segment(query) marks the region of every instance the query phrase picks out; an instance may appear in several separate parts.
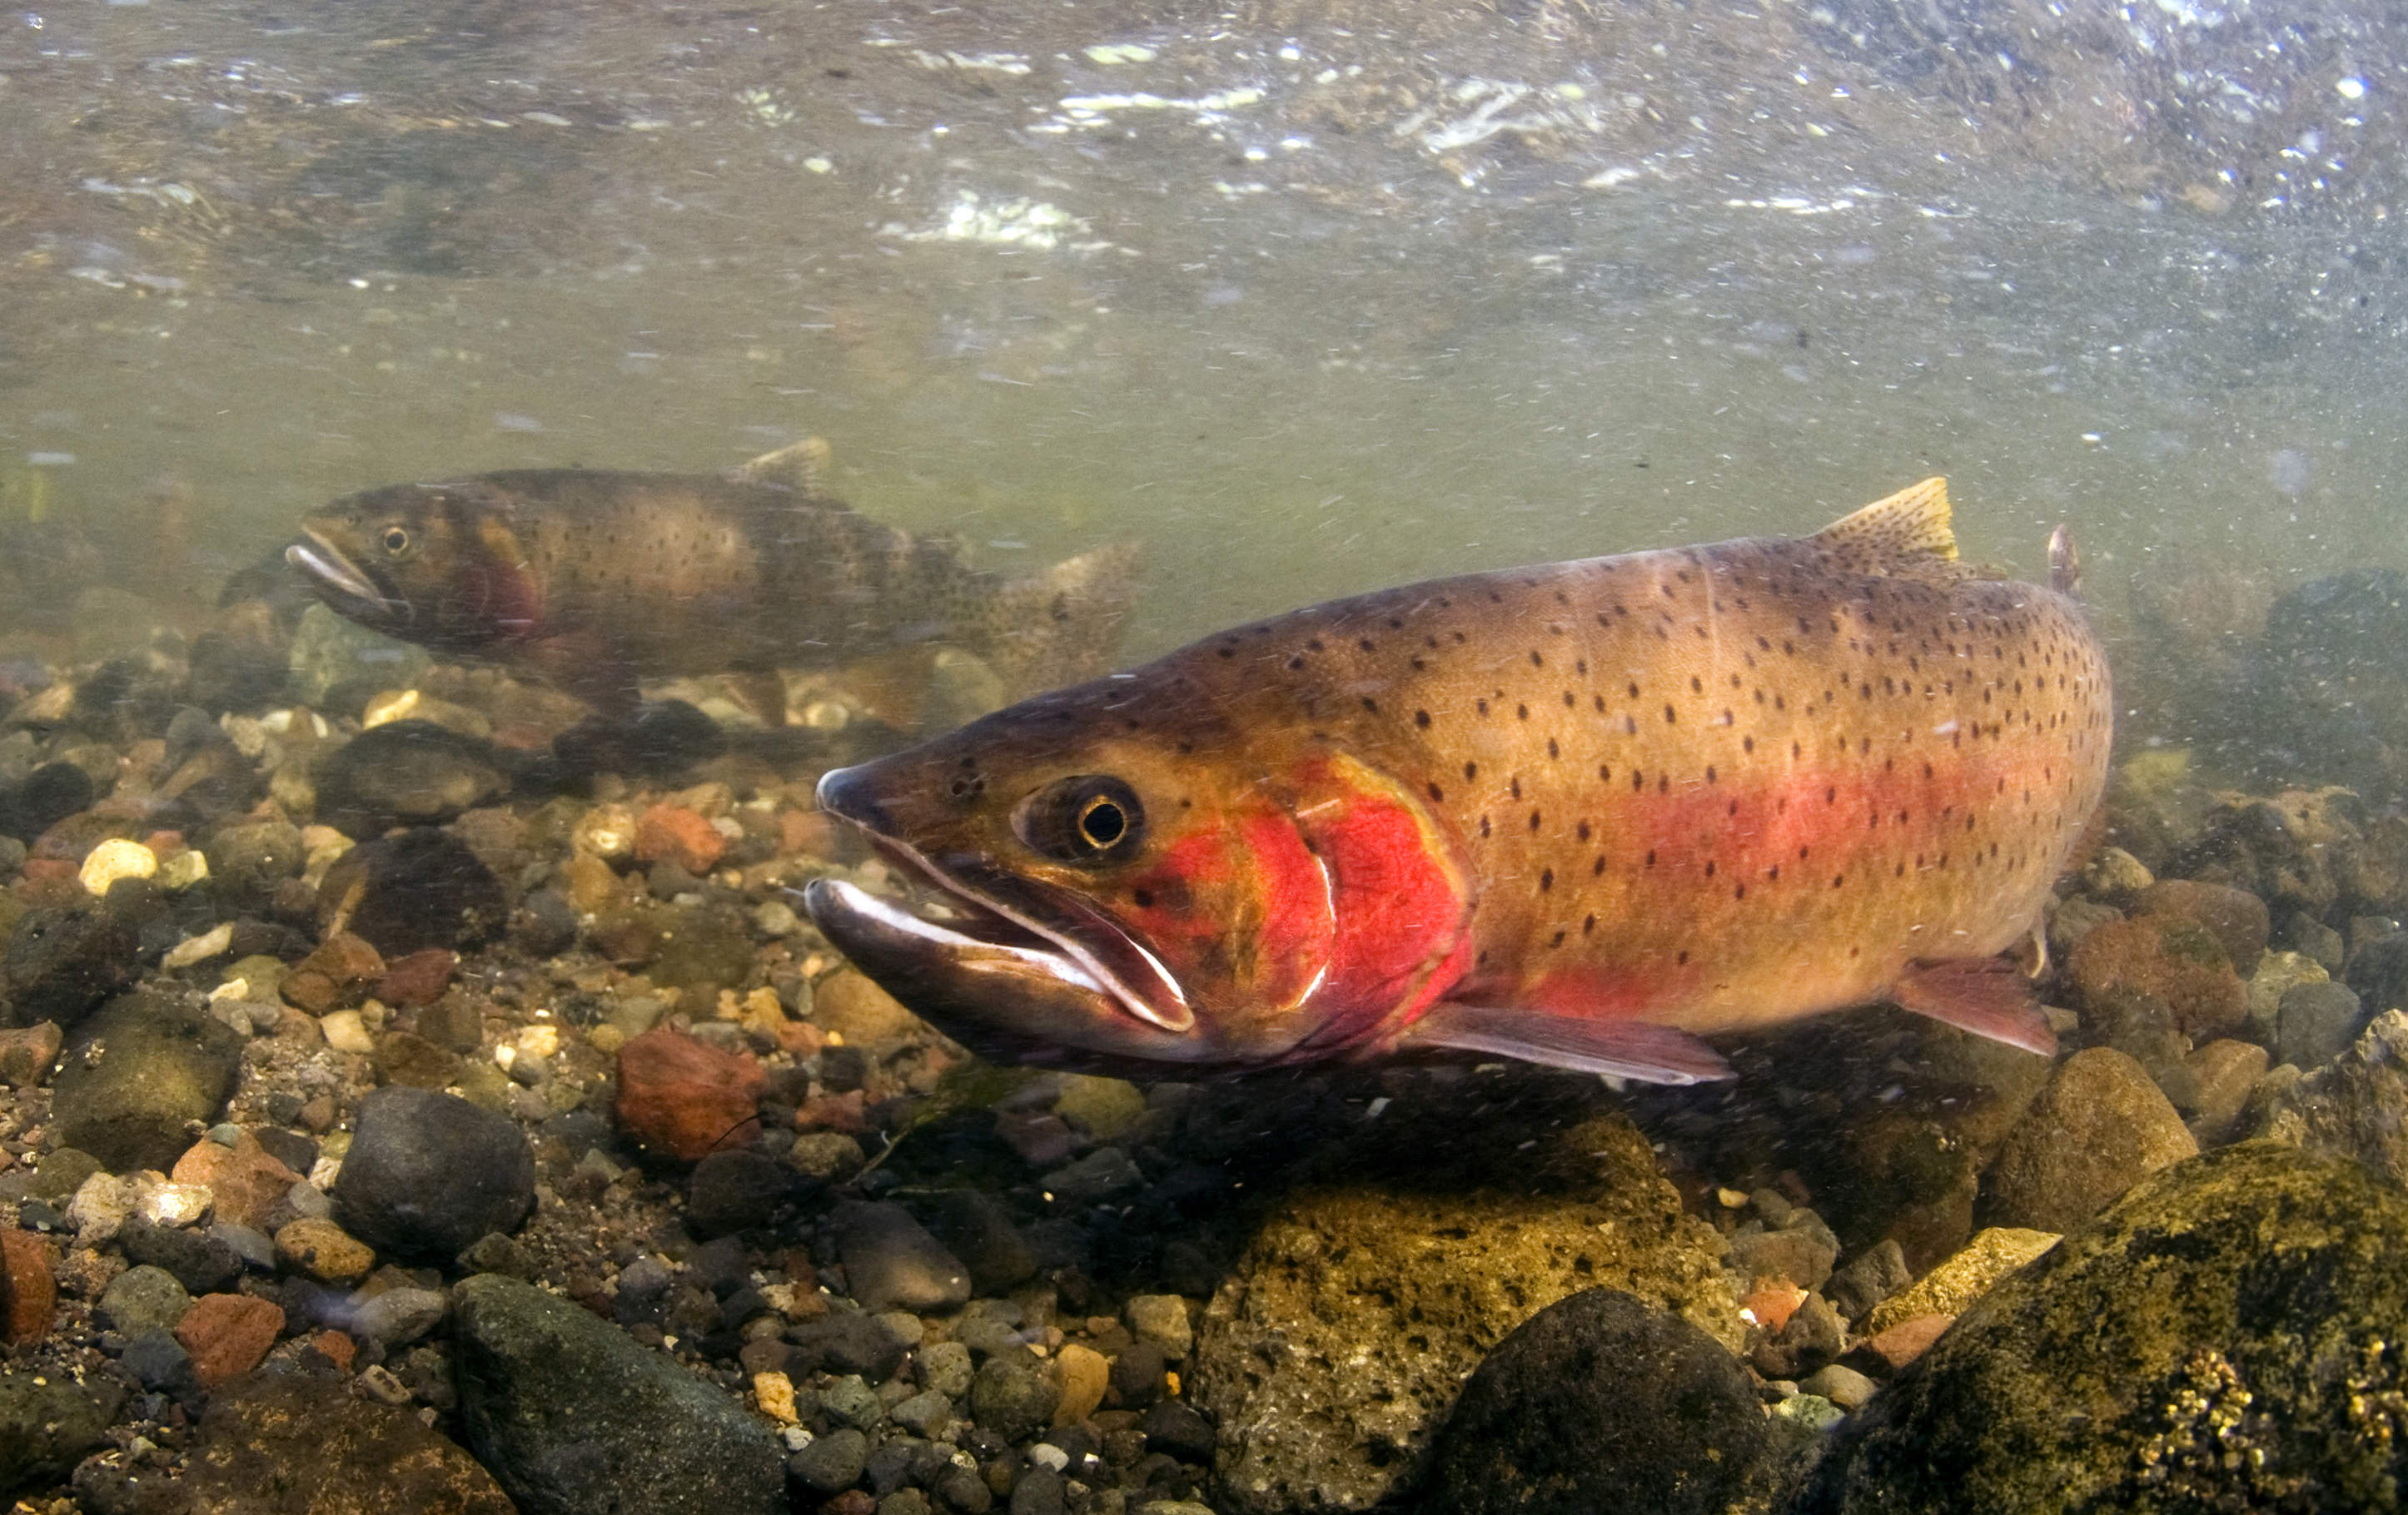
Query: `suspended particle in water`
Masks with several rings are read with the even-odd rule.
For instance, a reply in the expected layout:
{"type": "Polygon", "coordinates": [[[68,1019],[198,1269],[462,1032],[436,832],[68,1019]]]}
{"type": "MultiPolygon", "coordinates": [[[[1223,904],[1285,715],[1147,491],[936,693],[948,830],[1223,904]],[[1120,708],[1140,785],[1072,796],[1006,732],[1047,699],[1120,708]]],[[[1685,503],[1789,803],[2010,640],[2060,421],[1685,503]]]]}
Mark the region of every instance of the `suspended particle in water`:
{"type": "Polygon", "coordinates": [[[2274,452],[2270,459],[2270,479],[2276,491],[2287,498],[2298,500],[2312,479],[2313,470],[2309,456],[2301,450],[2286,448],[2274,452]]]}

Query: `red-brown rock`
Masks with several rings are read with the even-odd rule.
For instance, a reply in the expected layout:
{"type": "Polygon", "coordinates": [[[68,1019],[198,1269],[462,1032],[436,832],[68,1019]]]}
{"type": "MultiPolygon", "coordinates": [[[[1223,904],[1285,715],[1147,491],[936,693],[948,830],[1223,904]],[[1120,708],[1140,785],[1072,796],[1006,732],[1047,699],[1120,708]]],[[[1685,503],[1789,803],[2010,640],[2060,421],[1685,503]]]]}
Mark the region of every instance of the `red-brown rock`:
{"type": "Polygon", "coordinates": [[[215,1217],[265,1232],[270,1213],[301,1177],[267,1152],[250,1131],[245,1129],[232,1148],[205,1137],[179,1158],[170,1176],[176,1182],[204,1184],[211,1191],[215,1217]]]}
{"type": "Polygon", "coordinates": [[[2086,1013],[2108,1009],[2119,994],[2137,993],[2152,996],[2169,1008],[2178,1028],[2198,1043],[2234,1033],[2246,1019],[2246,991],[2216,933],[2187,915],[2168,913],[2104,922],[2086,935],[2071,954],[2069,968],[2086,1013]]]}
{"type": "Polygon", "coordinates": [[[211,1293],[197,1298],[174,1331],[191,1357],[197,1376],[206,1387],[215,1388],[258,1366],[281,1332],[285,1317],[281,1308],[270,1301],[237,1293],[211,1293]]]}
{"type": "Polygon", "coordinates": [[[767,1086],[766,1077],[751,1055],[725,1053],[670,1028],[659,1028],[630,1040],[618,1052],[618,1117],[623,1126],[652,1151],[692,1162],[719,1148],[747,1145],[758,1133],[756,1103],[767,1086]]]}
{"type": "Polygon", "coordinates": [[[1902,1369],[1918,1358],[1955,1322],[1955,1315],[1930,1314],[1910,1318],[1871,1337],[1865,1345],[1895,1371],[1902,1369]]]}
{"type": "Polygon", "coordinates": [[[444,948],[431,948],[408,954],[388,964],[375,992],[375,997],[390,1006],[423,1007],[436,1002],[452,981],[458,965],[457,954],[444,948]]]}
{"type": "Polygon", "coordinates": [[[315,1015],[354,1003],[369,984],[376,982],[385,972],[385,962],[372,944],[346,931],[331,934],[316,950],[302,959],[281,983],[281,993],[290,1003],[315,1015]]]}
{"type": "Polygon", "coordinates": [[[351,1336],[341,1331],[329,1328],[314,1333],[309,1338],[309,1343],[339,1369],[348,1373],[352,1367],[356,1358],[357,1344],[351,1336]]]}
{"type": "Polygon", "coordinates": [[[2190,879],[2160,879],[2140,893],[2135,904],[2136,914],[2145,915],[2173,914],[2186,916],[2203,925],[2218,938],[2238,975],[2245,979],[2254,972],[2268,945],[2272,920],[2267,904],[2253,893],[2233,886],[2190,879]]]}
{"type": "Polygon", "coordinates": [[[57,1023],[46,1021],[26,1027],[0,1030],[0,1085],[25,1088],[39,1083],[56,1061],[62,1045],[63,1032],[57,1023]]]}
{"type": "Polygon", "coordinates": [[[56,1286],[47,1248],[34,1234],[13,1228],[0,1232],[0,1344],[14,1346],[38,1341],[49,1333],[56,1300],[56,1286]]]}
{"type": "Polygon", "coordinates": [[[640,863],[671,862],[698,877],[708,874],[727,849],[727,839],[708,820],[689,808],[665,803],[651,806],[638,817],[634,852],[640,863]]]}

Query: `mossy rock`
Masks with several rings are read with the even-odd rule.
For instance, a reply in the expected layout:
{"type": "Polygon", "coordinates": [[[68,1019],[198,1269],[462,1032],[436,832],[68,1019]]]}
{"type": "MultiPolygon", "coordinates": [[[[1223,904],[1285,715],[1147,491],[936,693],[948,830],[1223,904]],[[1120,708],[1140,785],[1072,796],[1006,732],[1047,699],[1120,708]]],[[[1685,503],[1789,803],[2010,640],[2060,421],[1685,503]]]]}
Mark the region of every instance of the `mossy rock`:
{"type": "Polygon", "coordinates": [[[2408,1200],[2353,1163],[2255,1141],[2175,1165],[2143,1181],[2082,1231],[1994,1289],[1848,1426],[1791,1515],[1855,1515],[1858,1512],[2320,1511],[2400,1509],[2408,1456],[2408,1200]]]}

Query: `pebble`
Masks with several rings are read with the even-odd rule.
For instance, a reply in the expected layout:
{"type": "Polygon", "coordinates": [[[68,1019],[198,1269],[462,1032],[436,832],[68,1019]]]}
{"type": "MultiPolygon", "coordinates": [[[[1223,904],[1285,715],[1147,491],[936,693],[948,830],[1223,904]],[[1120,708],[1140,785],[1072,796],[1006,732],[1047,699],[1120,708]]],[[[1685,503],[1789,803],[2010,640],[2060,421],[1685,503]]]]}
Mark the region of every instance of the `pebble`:
{"type": "Polygon", "coordinates": [[[843,1262],[849,1292],[863,1309],[871,1313],[897,1308],[925,1313],[956,1308],[970,1298],[971,1285],[968,1270],[900,1205],[854,1201],[838,1205],[826,1223],[843,1262]]]}
{"type": "Polygon", "coordinates": [[[784,1212],[819,1192],[819,1186],[796,1170],[755,1148],[738,1148],[706,1153],[688,1179],[686,1223],[696,1236],[707,1239],[771,1224],[784,1212]]]}
{"type": "Polygon", "coordinates": [[[511,784],[489,743],[422,718],[380,722],[319,760],[312,770],[319,817],[352,836],[373,836],[395,825],[435,826],[508,793],[511,784]]]}
{"type": "Polygon", "coordinates": [[[175,1336],[190,1354],[195,1373],[204,1386],[214,1389],[257,1367],[284,1327],[285,1312],[272,1301],[243,1294],[220,1293],[200,1296],[175,1327],[175,1336]]]}
{"type": "Polygon", "coordinates": [[[1742,1230],[1729,1237],[1729,1265],[1745,1279],[1780,1279],[1807,1291],[1818,1290],[1829,1279],[1839,1250],[1835,1240],[1819,1228],[1802,1227],[1778,1230],[1742,1230]]]}
{"type": "Polygon", "coordinates": [[[374,983],[387,971],[383,957],[370,942],[347,931],[332,932],[317,948],[293,966],[280,982],[280,991],[286,1001],[299,1008],[319,1015],[357,1002],[369,985],[374,983]]]}
{"type": "Polygon", "coordinates": [[[360,1306],[351,1322],[357,1335],[390,1352],[393,1349],[409,1344],[429,1333],[442,1321],[449,1309],[449,1295],[437,1291],[408,1286],[384,1290],[360,1306]]]}
{"type": "Polygon", "coordinates": [[[1901,1370],[1921,1356],[1954,1323],[1954,1314],[1924,1314],[1902,1319],[1867,1338],[1864,1346],[1885,1363],[1893,1372],[1901,1370]]]}
{"type": "Polygon", "coordinates": [[[349,930],[366,939],[389,960],[430,948],[456,949],[480,943],[505,926],[509,913],[505,893],[489,869],[466,845],[444,830],[422,827],[360,844],[329,867],[318,894],[321,921],[346,920],[349,930]]]}
{"type": "Polygon", "coordinates": [[[2350,955],[2344,976],[2346,981],[2374,1013],[2408,1008],[2408,933],[2393,932],[2378,936],[2356,948],[2350,955]]]}
{"type": "Polygon", "coordinates": [[[810,1019],[824,1031],[839,1036],[843,1045],[857,1048],[871,1057],[881,1057],[897,1049],[906,1038],[921,1034],[922,1023],[882,989],[863,975],[849,968],[835,973],[814,986],[810,1019]]]}
{"type": "Polygon", "coordinates": [[[367,1027],[360,1010],[356,1009],[331,1010],[320,1018],[319,1026],[322,1036],[329,1048],[336,1051],[361,1056],[372,1056],[378,1050],[377,1037],[367,1027]]]}
{"type": "Polygon", "coordinates": [[[1184,1463],[1211,1466],[1220,1439],[1211,1422],[1193,1406],[1182,1400],[1164,1399],[1146,1410],[1140,1424],[1150,1451],[1162,1451],[1184,1463]]]}
{"type": "Polygon", "coordinates": [[[821,1408],[834,1419],[859,1431],[867,1432],[884,1420],[885,1408],[879,1395],[859,1373],[843,1375],[819,1394],[821,1408]]]}
{"type": "Polygon", "coordinates": [[[634,840],[634,856],[638,863],[672,862],[697,879],[708,875],[726,850],[728,839],[702,816],[681,806],[663,803],[647,808],[637,819],[634,840]]]}
{"type": "Polygon", "coordinates": [[[2140,892],[2132,906],[2138,916],[2184,915],[2207,927],[2217,938],[2236,973],[2245,979],[2257,970],[2271,936],[2271,916],[2266,903],[2254,893],[2229,885],[2188,879],[2160,879],[2140,892]]]}
{"type": "Polygon", "coordinates": [[[2010,1132],[1986,1177],[1989,1215],[2000,1224],[2058,1234],[2075,1228],[2143,1176],[2198,1152],[2197,1143],[2173,1108],[2139,1063],[2113,1048],[2089,1048],[2059,1063],[2041,1093],[2010,1132]]]}
{"type": "Polygon", "coordinates": [[[468,1278],[454,1290],[454,1335],[460,1421],[467,1448],[497,1478],[523,1515],[584,1515],[606,1509],[644,1510],[650,1515],[786,1515],[785,1462],[778,1436],[742,1403],[581,1308],[526,1283],[485,1273],[468,1278]]]}
{"type": "Polygon", "coordinates": [[[192,1305],[192,1295],[167,1271],[151,1265],[137,1265],[112,1278],[97,1303],[100,1317],[109,1328],[128,1337],[150,1329],[172,1330],[192,1305]]]}
{"type": "Polygon", "coordinates": [[[1054,1365],[1061,1394],[1052,1418],[1052,1424],[1056,1427],[1070,1425],[1085,1421],[1100,1408],[1110,1386],[1111,1364],[1101,1353],[1076,1342],[1065,1344],[1054,1355],[1054,1365]]]}
{"type": "Polygon", "coordinates": [[[1877,1385],[1863,1374],[1839,1364],[1831,1364],[1820,1369],[1799,1383],[1801,1393],[1819,1396],[1845,1409],[1854,1409],[1870,1401],[1877,1391],[1877,1385]]]}
{"type": "Polygon", "coordinates": [[[862,1477],[869,1452],[868,1439],[861,1431],[844,1426],[814,1439],[812,1443],[788,1459],[787,1468],[794,1480],[820,1494],[832,1494],[850,1488],[862,1477]]]}
{"type": "Polygon", "coordinates": [[[273,1235],[277,1252],[282,1263],[323,1282],[348,1286],[366,1277],[375,1265],[375,1252],[332,1221],[306,1217],[290,1222],[273,1235]]]}
{"type": "Polygon", "coordinates": [[[79,1027],[55,1084],[53,1109],[62,1112],[55,1127],[62,1141],[92,1153],[113,1172],[168,1168],[188,1147],[187,1124],[214,1122],[232,1093],[239,1068],[242,1037],[218,1022],[163,997],[139,993],[122,997],[93,1014],[79,1027]]]}
{"type": "Polygon", "coordinates": [[[756,1104],[767,1087],[767,1079],[750,1054],[724,1052],[675,1029],[662,1026],[628,1040],[619,1050],[617,1115],[622,1125],[648,1149],[682,1161],[693,1161],[723,1146],[747,1146],[758,1132],[756,1104]]]}
{"type": "Polygon", "coordinates": [[[1167,1360],[1162,1349],[1151,1343],[1138,1342],[1124,1351],[1112,1361],[1110,1378],[1111,1394],[1116,1403],[1125,1408],[1142,1409],[1159,1400],[1167,1385],[1167,1360]]]}
{"type": "Polygon", "coordinates": [[[298,874],[307,857],[300,829],[285,820],[272,820],[222,824],[207,836],[202,847],[212,879],[232,898],[265,896],[280,881],[298,874]]]}
{"type": "Polygon", "coordinates": [[[119,1359],[119,1366],[147,1391],[167,1394],[191,1410],[204,1407],[208,1396],[190,1353],[173,1333],[152,1328],[132,1337],[119,1359]]]}
{"type": "Polygon", "coordinates": [[[360,1102],[354,1135],[332,1191],[337,1215],[346,1230],[380,1251],[446,1263],[487,1234],[514,1231],[534,1206],[535,1159],[527,1139],[515,1123],[456,1096],[398,1086],[378,1090],[360,1102]]]}
{"type": "Polygon", "coordinates": [[[975,1291],[985,1295],[1001,1293],[1032,1279],[1039,1269],[1036,1254],[1016,1224],[1009,1208],[992,1194],[977,1189],[954,1189],[937,1199],[929,1227],[947,1249],[968,1267],[975,1291]]]}
{"type": "Polygon", "coordinates": [[[118,1236],[119,1242],[129,1261],[163,1267],[189,1291],[198,1295],[233,1288],[244,1272],[244,1261],[227,1243],[208,1234],[158,1225],[136,1216],[129,1220],[118,1236]]]}
{"type": "Polygon", "coordinates": [[[968,1394],[968,1408],[975,1422],[1007,1442],[1019,1442],[1050,1424],[1063,1395],[1063,1387],[1050,1379],[1039,1360],[1025,1351],[995,1354],[977,1371],[968,1394]]]}
{"type": "Polygon", "coordinates": [[[1866,1335],[1877,1336],[1908,1320],[1933,1315],[1954,1316],[1961,1312],[2008,1275],[2046,1252],[2061,1239],[2054,1233],[2009,1227],[1990,1227],[1978,1233],[1959,1251],[1942,1262],[1911,1286],[1876,1306],[1866,1322],[1866,1335]]]}
{"type": "Polygon", "coordinates": [[[841,1182],[859,1170],[867,1159],[859,1142],[853,1136],[830,1130],[799,1133],[791,1147],[786,1161],[802,1174],[827,1182],[841,1182]]]}
{"type": "Polygon", "coordinates": [[[1045,1175],[1042,1187],[1058,1203],[1074,1206],[1091,1205],[1140,1187],[1145,1177],[1126,1152],[1118,1147],[1103,1146],[1072,1163],[1045,1175]]]}
{"type": "Polygon", "coordinates": [[[177,1183],[206,1187],[212,1198],[212,1211],[220,1220],[256,1229],[265,1229],[276,1207],[302,1174],[269,1151],[253,1131],[239,1128],[231,1147],[208,1137],[191,1147],[176,1162],[172,1175],[177,1183]]]}
{"type": "Polygon", "coordinates": [[[102,842],[86,854],[78,871],[78,880],[88,893],[98,896],[107,894],[111,886],[124,879],[150,879],[158,872],[159,861],[150,849],[136,840],[112,839],[102,842]]]}
{"type": "Polygon", "coordinates": [[[915,1355],[917,1379],[926,1389],[954,1401],[966,1396],[974,1379],[974,1362],[969,1349],[956,1340],[933,1343],[921,1347],[915,1355]]]}
{"type": "Polygon", "coordinates": [[[31,1232],[11,1228],[0,1231],[0,1346],[25,1346],[44,1339],[50,1328],[57,1291],[48,1247],[31,1232]]]}
{"type": "Polygon", "coordinates": [[[0,1085],[22,1089],[36,1087],[45,1079],[55,1064],[63,1043],[63,1030],[56,1022],[44,1021],[30,1026],[0,1030],[0,1085]]]}
{"type": "Polygon", "coordinates": [[[385,965],[384,971],[376,987],[375,998],[391,1006],[415,1008],[434,1005],[452,980],[459,964],[458,955],[448,948],[428,948],[404,956],[385,965]]]}
{"type": "Polygon", "coordinates": [[[145,1190],[137,1202],[136,1214],[155,1225],[181,1227],[196,1224],[210,1213],[214,1196],[206,1185],[183,1181],[171,1181],[151,1186],[145,1190]]]}
{"type": "Polygon", "coordinates": [[[925,1437],[936,1438],[949,1427],[954,1417],[953,1402],[944,1394],[929,1389],[896,1403],[888,1413],[890,1418],[914,1434],[925,1437]]]}
{"type": "Polygon", "coordinates": [[[46,1021],[70,1027],[133,979],[139,945],[134,923],[117,909],[105,906],[71,908],[36,907],[18,918],[0,954],[0,999],[12,1024],[25,1025],[46,1021]]]}
{"type": "Polygon", "coordinates": [[[2356,1041],[2369,1017],[2358,994],[2345,985],[2328,981],[2300,983],[2284,992],[2278,1008],[2275,1043],[2277,1060],[2309,1071],[2337,1058],[2356,1041]]]}
{"type": "Polygon", "coordinates": [[[1195,1343],[1185,1299],[1174,1294],[1133,1295],[1125,1306],[1123,1315],[1133,1335],[1140,1340],[1150,1342],[1160,1348],[1168,1359],[1176,1362],[1188,1356],[1195,1343]]]}
{"type": "MultiPolygon", "coordinates": [[[[162,956],[162,967],[172,971],[183,969],[223,954],[233,943],[234,926],[233,922],[224,922],[208,931],[184,938],[162,956]]],[[[198,856],[189,852],[179,856],[198,856]]]]}

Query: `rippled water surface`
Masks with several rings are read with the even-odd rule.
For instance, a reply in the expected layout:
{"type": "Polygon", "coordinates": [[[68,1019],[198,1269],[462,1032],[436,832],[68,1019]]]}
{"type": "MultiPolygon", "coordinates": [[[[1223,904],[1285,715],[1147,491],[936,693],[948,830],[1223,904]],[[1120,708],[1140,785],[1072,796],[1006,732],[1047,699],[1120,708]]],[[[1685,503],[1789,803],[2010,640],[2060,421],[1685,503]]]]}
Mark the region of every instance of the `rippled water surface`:
{"type": "Polygon", "coordinates": [[[2395,36],[2349,15],[2105,7],[2036,33],[1998,7],[1780,7],[1765,17],[1673,7],[411,7],[88,6],[12,13],[0,42],[0,445],[12,494],[43,489],[106,546],[111,576],[201,592],[331,493],[396,479],[519,465],[714,468],[809,431],[835,441],[843,493],[874,514],[965,536],[994,566],[1033,563],[1109,536],[1142,539],[1157,572],[1137,642],[1154,650],[1237,617],[1423,574],[1750,532],[1800,530],[1929,471],[1952,475],[1969,548],[2030,568],[2052,521],[2078,524],[2109,607],[2165,552],[2278,576],[2393,552],[2396,411],[2395,36]]]}

